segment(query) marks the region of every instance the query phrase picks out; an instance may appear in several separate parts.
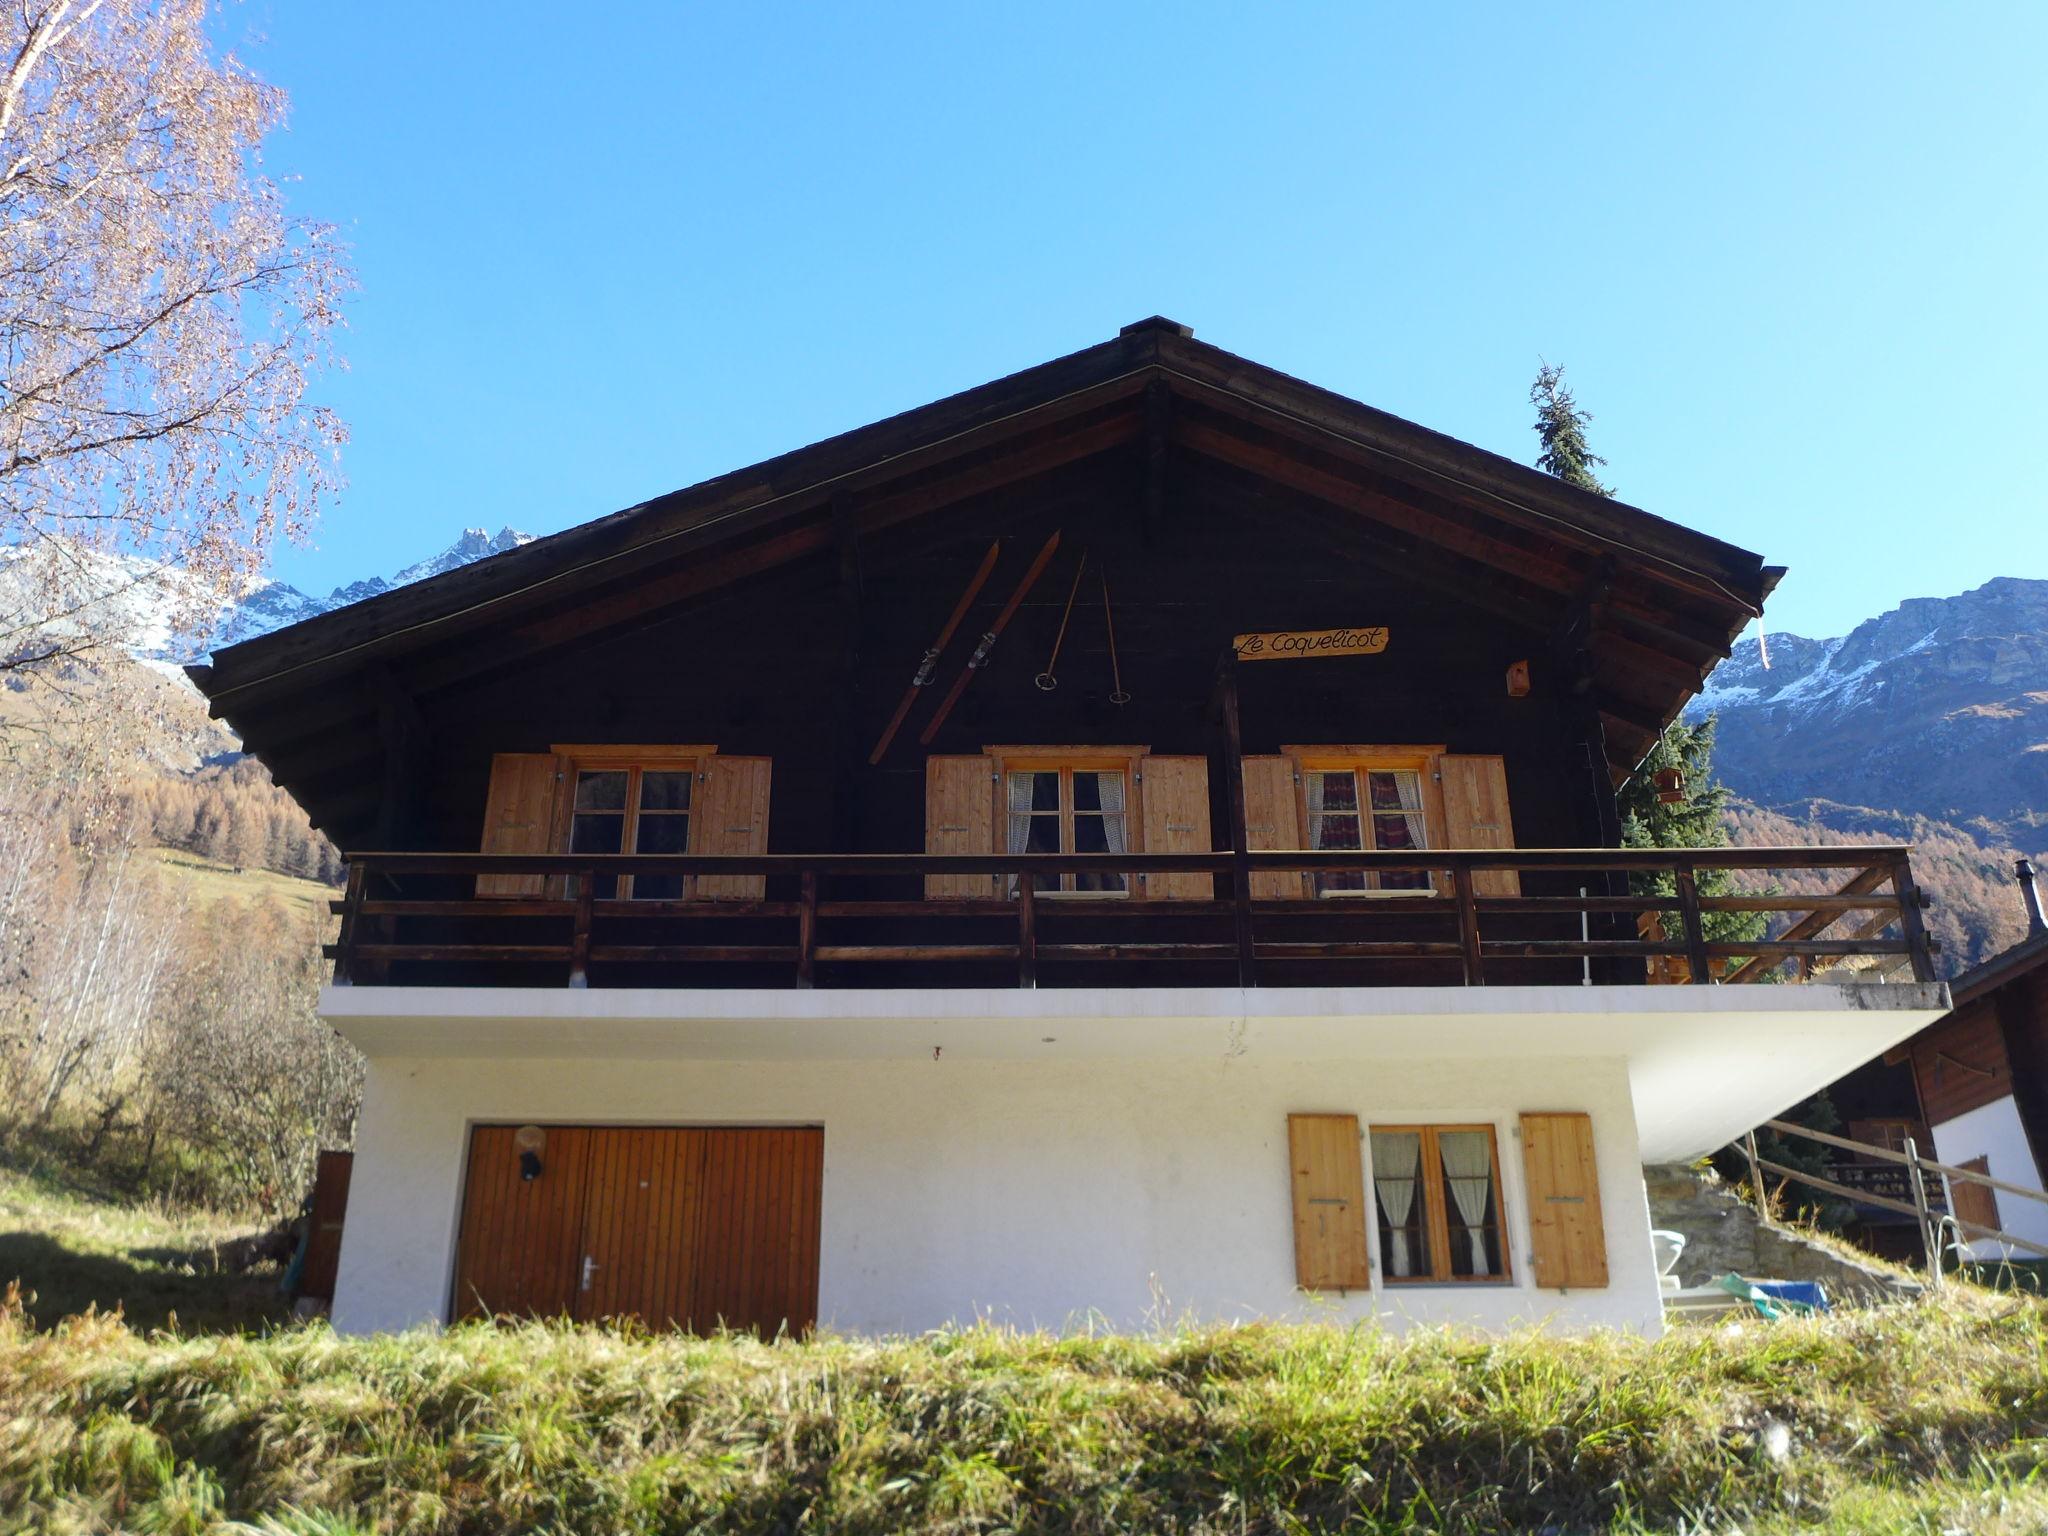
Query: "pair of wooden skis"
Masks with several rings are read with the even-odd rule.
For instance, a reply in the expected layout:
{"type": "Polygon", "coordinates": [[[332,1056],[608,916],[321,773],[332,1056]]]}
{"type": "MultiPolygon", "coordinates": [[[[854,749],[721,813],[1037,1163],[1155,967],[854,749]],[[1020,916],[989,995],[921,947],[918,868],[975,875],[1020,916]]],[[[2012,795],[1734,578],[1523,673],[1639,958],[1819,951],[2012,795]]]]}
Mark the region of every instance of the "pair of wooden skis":
{"type": "MultiPolygon", "coordinates": [[[[918,669],[869,756],[871,766],[880,762],[924,689],[933,682],[940,658],[992,573],[1000,555],[1001,542],[993,543],[930,648],[925,652],[918,669]]],[[[1057,530],[1044,544],[988,630],[981,637],[965,667],[942,700],[920,736],[920,742],[929,745],[975,676],[986,664],[1000,635],[1054,556],[1061,538],[1057,530]]]]}

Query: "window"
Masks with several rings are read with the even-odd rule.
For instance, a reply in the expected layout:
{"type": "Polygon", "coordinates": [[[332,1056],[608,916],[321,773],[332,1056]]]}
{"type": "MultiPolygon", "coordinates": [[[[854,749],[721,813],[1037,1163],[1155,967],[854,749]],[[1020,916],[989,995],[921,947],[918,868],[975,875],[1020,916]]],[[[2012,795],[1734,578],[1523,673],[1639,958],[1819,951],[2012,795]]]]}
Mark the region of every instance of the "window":
{"type": "Polygon", "coordinates": [[[1498,1155],[1493,1128],[1484,1124],[1439,1126],[1373,1126],[1370,1135],[1373,1190],[1383,1277],[1389,1283],[1436,1281],[1497,1282],[1508,1279],[1508,1258],[1503,1232],[1498,1155]]]}
{"type": "MultiPolygon", "coordinates": [[[[1010,853],[1121,853],[1129,850],[1129,766],[1124,763],[1072,763],[1041,759],[1005,758],[1002,777],[1006,823],[1004,848],[1010,853]]],[[[1056,887],[1049,883],[1039,887],[1043,893],[1112,896],[1128,894],[1129,876],[1119,873],[1061,875],[1056,887]]]]}
{"type": "MultiPolygon", "coordinates": [[[[640,762],[579,758],[571,763],[572,794],[565,847],[569,853],[606,854],[684,854],[691,850],[690,825],[697,765],[689,759],[663,759],[640,762]]],[[[598,876],[594,895],[599,899],[679,899],[687,895],[687,876],[642,874],[628,877],[598,876]]]]}
{"type": "MultiPolygon", "coordinates": [[[[1392,757],[1333,762],[1307,756],[1300,770],[1309,850],[1319,852],[1420,850],[1432,846],[1426,802],[1426,761],[1392,757]]],[[[1429,871],[1411,871],[1325,873],[1314,878],[1318,896],[1347,895],[1385,891],[1427,891],[1433,888],[1429,871]]]]}

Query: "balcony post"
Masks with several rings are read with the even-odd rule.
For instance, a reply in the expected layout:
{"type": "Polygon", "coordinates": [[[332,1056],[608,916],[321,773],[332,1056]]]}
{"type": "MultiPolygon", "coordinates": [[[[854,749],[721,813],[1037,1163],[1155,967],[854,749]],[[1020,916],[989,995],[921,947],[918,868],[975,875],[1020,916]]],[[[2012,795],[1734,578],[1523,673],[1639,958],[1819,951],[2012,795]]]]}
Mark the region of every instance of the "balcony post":
{"type": "Polygon", "coordinates": [[[818,875],[815,869],[806,868],[801,874],[801,894],[798,918],[798,954],[796,980],[799,988],[809,989],[815,986],[815,961],[818,894],[818,875]]]}
{"type": "Polygon", "coordinates": [[[1469,865],[1461,864],[1452,871],[1456,900],[1465,984],[1469,986],[1485,986],[1483,952],[1476,905],[1474,875],[1469,865]]]}
{"type": "Polygon", "coordinates": [[[366,886],[366,869],[361,859],[349,862],[343,901],[344,908],[336,939],[333,981],[336,986],[353,985],[352,954],[360,909],[366,886]]]}
{"type": "Polygon", "coordinates": [[[1017,874],[1018,930],[1018,986],[1023,989],[1035,989],[1037,982],[1037,960],[1035,918],[1035,875],[1028,871],[1017,874]]]}
{"type": "Polygon", "coordinates": [[[595,879],[594,871],[586,869],[575,877],[578,886],[571,941],[571,964],[568,986],[577,989],[588,988],[587,968],[591,943],[595,879]]]}
{"type": "Polygon", "coordinates": [[[1710,985],[1713,981],[1706,943],[1694,867],[1684,863],[1674,870],[1674,882],[1683,925],[1683,937],[1686,944],[1691,983],[1699,985],[1710,985]]]}
{"type": "Polygon", "coordinates": [[[1927,899],[1913,878],[1909,857],[1901,856],[1892,865],[1892,884],[1900,905],[1901,933],[1907,947],[1913,978],[1918,982],[1931,982],[1937,979],[1922,913],[1927,899]]]}
{"type": "Polygon", "coordinates": [[[1224,657],[1219,685],[1224,732],[1224,766],[1233,863],[1233,917],[1240,987],[1257,985],[1257,966],[1253,935],[1248,840],[1237,680],[1238,662],[1233,650],[1224,657]]]}

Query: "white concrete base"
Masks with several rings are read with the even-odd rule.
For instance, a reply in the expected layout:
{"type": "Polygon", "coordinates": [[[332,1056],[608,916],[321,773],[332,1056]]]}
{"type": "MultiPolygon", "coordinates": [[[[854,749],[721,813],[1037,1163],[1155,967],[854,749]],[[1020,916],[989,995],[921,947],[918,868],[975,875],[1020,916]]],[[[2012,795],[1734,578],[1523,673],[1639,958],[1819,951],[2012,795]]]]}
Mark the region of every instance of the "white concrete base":
{"type": "Polygon", "coordinates": [[[915,1331],[985,1317],[1022,1327],[1137,1329],[1185,1318],[1321,1317],[1504,1327],[1525,1321],[1658,1332],[1662,1323],[1628,1064],[1620,1055],[1512,1056],[1513,1038],[1499,1036],[1488,1056],[1290,1059],[1271,1056],[987,1058],[945,1049],[859,1060],[447,1056],[374,1060],[360,1129],[334,1313],[338,1328],[359,1333],[441,1321],[448,1313],[468,1128],[473,1122],[821,1124],[825,1131],[820,1319],[824,1327],[863,1332],[915,1331]],[[1291,1112],[1353,1112],[1363,1123],[1491,1122],[1498,1138],[1514,1279],[1502,1285],[1378,1286],[1371,1293],[1310,1297],[1295,1290],[1286,1116],[1291,1112]],[[1562,1294],[1532,1288],[1517,1116],[1524,1110],[1586,1110],[1594,1127],[1610,1275],[1607,1288],[1562,1294]]]}
{"type": "Polygon", "coordinates": [[[1499,1057],[1625,1057],[1646,1161],[1680,1161],[1713,1151],[1941,1017],[1949,1007],[1947,986],[1813,982],[1799,985],[1539,987],[757,990],[327,987],[320,1013],[368,1056],[676,1060],[915,1060],[940,1049],[947,1058],[1065,1062],[1113,1059],[1471,1063],[1499,1057]]]}

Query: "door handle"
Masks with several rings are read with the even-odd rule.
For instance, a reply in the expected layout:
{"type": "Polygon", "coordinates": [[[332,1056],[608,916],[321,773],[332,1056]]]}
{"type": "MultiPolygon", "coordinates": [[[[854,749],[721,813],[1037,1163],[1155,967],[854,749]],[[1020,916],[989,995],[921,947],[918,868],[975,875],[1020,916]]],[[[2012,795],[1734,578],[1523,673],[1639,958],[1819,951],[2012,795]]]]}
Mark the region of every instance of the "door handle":
{"type": "Polygon", "coordinates": [[[582,1260],[580,1284],[580,1290],[587,1292],[592,1289],[593,1276],[596,1270],[600,1267],[593,1257],[586,1255],[582,1260]]]}

